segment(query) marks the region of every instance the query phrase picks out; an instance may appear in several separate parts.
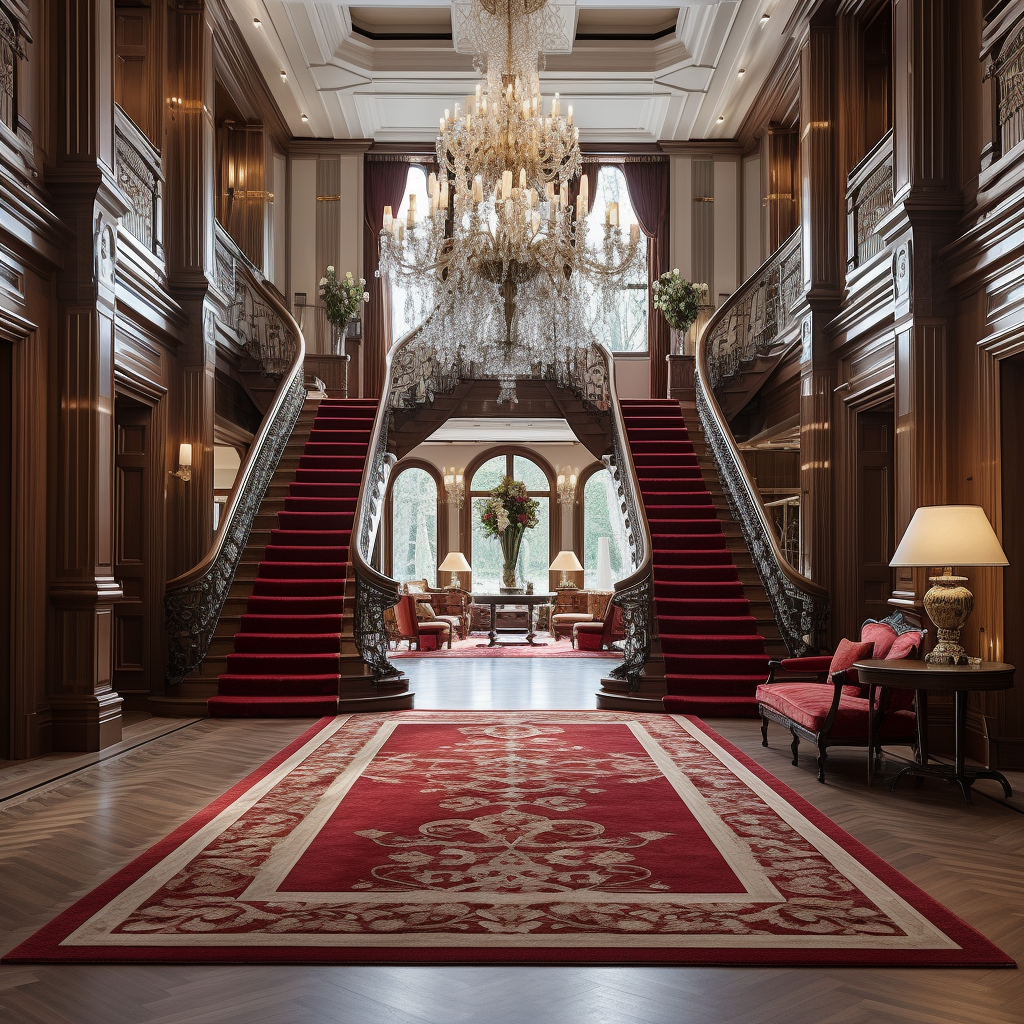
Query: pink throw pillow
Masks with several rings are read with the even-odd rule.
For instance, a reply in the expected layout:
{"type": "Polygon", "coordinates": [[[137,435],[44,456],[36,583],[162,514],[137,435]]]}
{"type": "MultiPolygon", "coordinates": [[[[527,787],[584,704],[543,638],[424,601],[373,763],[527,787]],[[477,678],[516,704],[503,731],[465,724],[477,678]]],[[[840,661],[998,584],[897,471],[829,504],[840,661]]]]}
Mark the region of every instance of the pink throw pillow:
{"type": "Polygon", "coordinates": [[[833,656],[829,669],[829,682],[835,672],[846,672],[849,684],[857,684],[859,680],[856,672],[851,669],[855,661],[872,657],[873,643],[869,640],[855,642],[844,638],[840,642],[833,656]]]}
{"type": "Polygon", "coordinates": [[[923,633],[912,629],[896,638],[886,656],[886,660],[897,660],[915,657],[923,641],[923,633]]]}
{"type": "Polygon", "coordinates": [[[861,631],[861,641],[872,641],[873,647],[872,658],[879,659],[885,658],[897,637],[897,633],[889,623],[883,622],[870,622],[864,624],[861,631]]]}

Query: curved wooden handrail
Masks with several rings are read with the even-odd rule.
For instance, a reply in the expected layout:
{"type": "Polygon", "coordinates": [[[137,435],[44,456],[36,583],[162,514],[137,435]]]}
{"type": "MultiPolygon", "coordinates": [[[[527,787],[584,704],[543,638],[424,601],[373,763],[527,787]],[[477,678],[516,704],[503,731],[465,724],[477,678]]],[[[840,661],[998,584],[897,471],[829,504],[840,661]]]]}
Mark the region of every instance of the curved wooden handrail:
{"type": "Polygon", "coordinates": [[[628,680],[632,692],[639,689],[642,673],[648,660],[656,628],[653,601],[652,539],[624,421],[615,387],[613,356],[605,346],[595,342],[595,348],[603,357],[608,372],[609,410],[611,418],[613,454],[628,533],[635,541],[634,570],[630,575],[615,583],[611,601],[623,609],[624,663],[610,671],[609,676],[628,680]]]}
{"type": "Polygon", "coordinates": [[[357,648],[366,663],[373,671],[375,679],[396,675],[399,671],[387,658],[388,642],[383,616],[384,611],[397,603],[399,596],[399,583],[373,567],[370,561],[378,527],[382,518],[388,478],[395,459],[387,451],[386,427],[391,410],[392,370],[394,362],[400,352],[410,345],[421,329],[417,326],[393,345],[385,360],[385,387],[376,414],[367,451],[367,460],[360,484],[352,526],[350,554],[356,581],[354,620],[354,636],[357,648]]]}
{"type": "MultiPolygon", "coordinates": [[[[167,683],[173,686],[199,665],[205,656],[258,508],[287,444],[305,399],[303,372],[305,345],[301,330],[282,301],[266,285],[262,275],[223,232],[217,241],[228,249],[245,275],[245,284],[276,314],[284,328],[294,339],[294,354],[238,472],[211,545],[197,565],[167,583],[165,597],[168,640],[167,683]]],[[[238,303],[239,286],[237,282],[232,308],[244,309],[244,303],[238,303]]],[[[230,330],[238,325],[227,324],[230,330]]]]}
{"type": "Polygon", "coordinates": [[[794,568],[785,557],[764,508],[760,493],[748,470],[714,392],[714,377],[709,366],[710,348],[719,330],[743,300],[770,275],[778,272],[782,262],[801,243],[799,229],[711,317],[695,347],[695,376],[698,413],[722,480],[725,492],[741,529],[774,611],[777,623],[791,654],[799,655],[821,645],[827,621],[829,595],[827,590],[794,568]]]}

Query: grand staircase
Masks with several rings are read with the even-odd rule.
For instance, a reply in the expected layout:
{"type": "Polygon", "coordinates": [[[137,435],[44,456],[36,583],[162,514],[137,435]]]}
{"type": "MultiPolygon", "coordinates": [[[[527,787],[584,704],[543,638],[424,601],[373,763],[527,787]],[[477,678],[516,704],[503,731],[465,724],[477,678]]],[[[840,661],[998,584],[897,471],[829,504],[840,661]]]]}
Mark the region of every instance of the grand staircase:
{"type": "MultiPolygon", "coordinates": [[[[267,541],[235,632],[230,621],[220,624],[234,636],[217,683],[217,694],[207,701],[210,717],[309,717],[337,713],[342,670],[341,657],[352,522],[377,402],[372,400],[324,400],[319,406],[275,524],[262,538],[255,527],[249,548],[267,541]]],[[[279,502],[273,486],[263,504],[279,502]]],[[[217,651],[211,651],[213,665],[217,664],[217,651]]]]}
{"type": "Polygon", "coordinates": [[[677,402],[673,400],[621,401],[621,408],[652,539],[654,591],[660,641],[664,656],[667,694],[663,702],[669,712],[707,716],[756,717],[755,689],[767,676],[768,653],[747,593],[760,589],[753,580],[742,581],[714,498],[706,483],[699,458],[677,402]]]}

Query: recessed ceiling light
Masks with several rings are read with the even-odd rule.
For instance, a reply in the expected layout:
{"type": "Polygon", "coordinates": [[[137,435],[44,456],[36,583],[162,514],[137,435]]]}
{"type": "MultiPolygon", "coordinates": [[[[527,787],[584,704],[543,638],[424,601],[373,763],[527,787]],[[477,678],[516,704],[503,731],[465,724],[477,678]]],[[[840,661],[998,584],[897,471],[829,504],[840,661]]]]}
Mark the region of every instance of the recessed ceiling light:
{"type": "Polygon", "coordinates": [[[308,120],[308,116],[304,113],[300,114],[302,122],[307,122],[308,120]]]}
{"type": "Polygon", "coordinates": [[[725,117],[726,116],[722,115],[718,117],[718,123],[721,123],[725,121],[725,117]]]}
{"type": "Polygon", "coordinates": [[[254,24],[257,28],[261,28],[262,27],[262,23],[260,19],[258,18],[253,18],[253,22],[254,24]]]}
{"type": "Polygon", "coordinates": [[[282,80],[283,81],[287,81],[287,73],[284,69],[280,71],[280,76],[282,80]]]}
{"type": "Polygon", "coordinates": [[[770,20],[770,14],[766,12],[762,14],[762,15],[760,20],[762,24],[770,20]]]}
{"type": "Polygon", "coordinates": [[[745,73],[745,69],[741,68],[742,69],[739,69],[737,73],[738,77],[742,77],[745,73]]]}

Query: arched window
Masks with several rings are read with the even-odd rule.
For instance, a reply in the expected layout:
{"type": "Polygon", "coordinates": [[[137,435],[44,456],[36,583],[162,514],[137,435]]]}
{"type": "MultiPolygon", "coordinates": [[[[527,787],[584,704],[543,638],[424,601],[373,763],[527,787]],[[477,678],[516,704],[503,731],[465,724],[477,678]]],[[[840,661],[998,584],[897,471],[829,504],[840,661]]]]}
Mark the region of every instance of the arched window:
{"type": "MultiPolygon", "coordinates": [[[[611,351],[634,352],[646,352],[648,345],[648,311],[647,238],[640,230],[640,244],[643,250],[643,269],[621,289],[621,293],[612,310],[602,313],[594,299],[593,312],[598,337],[611,351]]],[[[609,204],[618,203],[619,224],[624,236],[628,239],[632,224],[639,223],[630,201],[628,189],[624,173],[619,167],[603,166],[598,170],[593,207],[588,223],[588,243],[599,250],[603,240],[609,204]]]]}
{"type": "Polygon", "coordinates": [[[598,571],[603,538],[607,540],[610,574],[610,580],[612,584],[630,574],[631,566],[624,522],[614,482],[608,469],[600,469],[585,478],[582,490],[581,509],[583,550],[581,560],[584,567],[584,587],[595,588],[598,584],[598,571]]]}
{"type": "Polygon", "coordinates": [[[470,518],[467,532],[470,562],[473,568],[473,590],[479,593],[496,593],[501,584],[502,555],[499,543],[484,532],[481,520],[482,510],[492,491],[507,475],[526,484],[529,495],[538,501],[538,522],[535,528],[526,531],[521,544],[517,573],[518,578],[533,585],[537,592],[546,592],[549,587],[549,565],[552,558],[552,478],[550,472],[531,456],[515,451],[484,455],[484,460],[468,471],[469,493],[466,507],[470,518]]]}
{"type": "Polygon", "coordinates": [[[391,483],[390,514],[390,571],[393,578],[398,580],[427,579],[431,587],[436,585],[438,558],[438,485],[434,474],[419,465],[411,465],[397,472],[391,483]]]}
{"type": "MultiPolygon", "coordinates": [[[[418,307],[413,290],[406,287],[401,277],[391,282],[390,308],[392,329],[391,334],[392,343],[397,342],[414,327],[423,321],[425,311],[418,307]]],[[[416,210],[421,217],[429,207],[426,169],[419,164],[410,165],[403,201],[395,216],[401,223],[405,223],[409,207],[409,195],[413,193],[416,197],[416,210]]]]}

